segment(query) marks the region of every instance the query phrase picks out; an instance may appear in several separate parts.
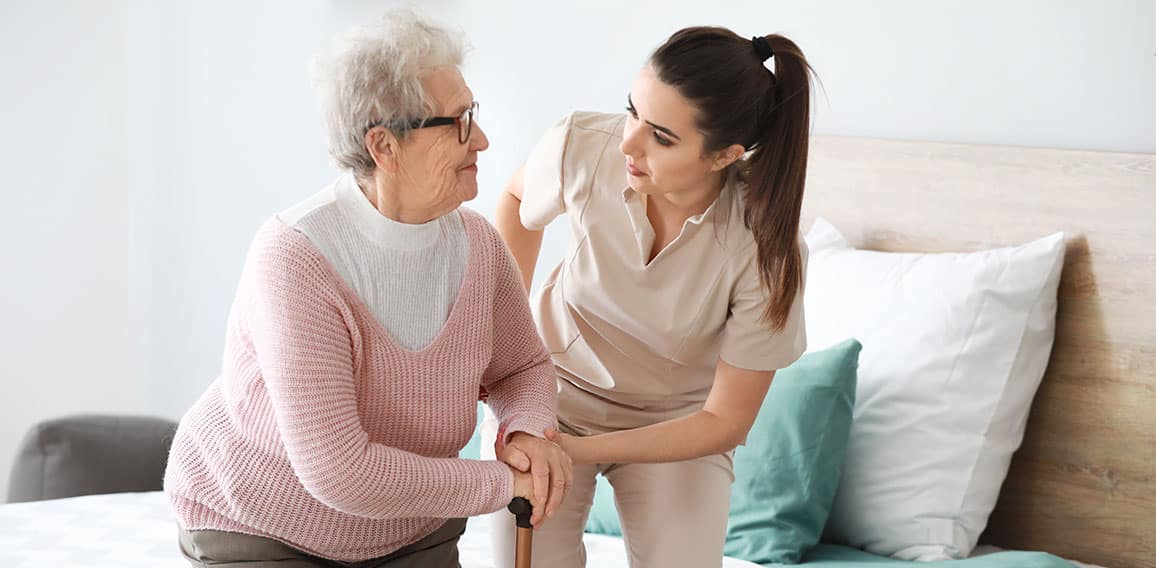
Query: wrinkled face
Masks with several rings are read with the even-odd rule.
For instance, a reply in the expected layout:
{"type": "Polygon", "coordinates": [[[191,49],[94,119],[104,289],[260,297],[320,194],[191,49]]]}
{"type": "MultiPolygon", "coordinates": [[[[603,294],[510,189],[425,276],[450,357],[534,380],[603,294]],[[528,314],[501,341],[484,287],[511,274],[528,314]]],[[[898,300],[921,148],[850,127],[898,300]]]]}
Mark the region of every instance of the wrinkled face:
{"type": "MultiPolygon", "coordinates": [[[[473,199],[477,194],[477,154],[488,147],[488,138],[475,120],[468,140],[464,143],[459,142],[459,124],[452,124],[414,129],[398,143],[396,180],[404,206],[409,210],[434,211],[444,214],[455,209],[463,202],[473,199]]],[[[430,71],[422,80],[426,96],[432,107],[432,116],[445,117],[458,117],[473,105],[473,95],[457,67],[449,66],[430,71]]]]}
{"type": "Polygon", "coordinates": [[[696,109],[671,86],[662,82],[650,67],[646,66],[638,74],[628,96],[628,115],[619,149],[626,156],[629,186],[642,194],[677,194],[696,190],[710,182],[725,165],[718,165],[716,156],[704,154],[704,137],[695,124],[696,109]]]}

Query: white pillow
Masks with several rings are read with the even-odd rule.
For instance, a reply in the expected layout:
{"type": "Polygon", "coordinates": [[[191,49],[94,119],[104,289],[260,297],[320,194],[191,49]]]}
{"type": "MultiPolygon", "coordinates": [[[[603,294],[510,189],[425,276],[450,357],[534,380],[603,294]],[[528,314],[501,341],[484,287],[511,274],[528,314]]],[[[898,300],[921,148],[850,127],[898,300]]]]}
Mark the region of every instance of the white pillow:
{"type": "Polygon", "coordinates": [[[853,249],[831,224],[819,218],[805,238],[811,250],[805,296],[806,326],[810,351],[821,350],[851,336],[861,341],[856,408],[843,476],[826,529],[827,538],[875,553],[910,560],[935,560],[968,557],[988,521],[1013,454],[1021,442],[1031,401],[1043,376],[1053,341],[1057,291],[1065,246],[1062,232],[1020,246],[970,253],[885,253],[853,249]]]}

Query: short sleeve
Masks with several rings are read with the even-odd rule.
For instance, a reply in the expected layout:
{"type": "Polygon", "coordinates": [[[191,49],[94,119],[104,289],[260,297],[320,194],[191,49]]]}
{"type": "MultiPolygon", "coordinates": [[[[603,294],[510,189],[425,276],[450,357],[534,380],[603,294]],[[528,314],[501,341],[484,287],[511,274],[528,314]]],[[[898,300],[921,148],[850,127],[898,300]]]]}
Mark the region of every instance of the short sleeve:
{"type": "Polygon", "coordinates": [[[739,277],[729,316],[725,324],[720,353],[721,358],[732,366],[753,370],[777,370],[788,366],[800,357],[806,349],[806,338],[803,294],[806,278],[806,268],[809,254],[807,246],[800,236],[799,243],[803,263],[804,283],[794,300],[785,325],[781,330],[775,330],[761,318],[770,297],[762,287],[753,253],[739,277]]]}
{"type": "Polygon", "coordinates": [[[547,130],[530,153],[523,169],[524,176],[522,201],[520,207],[520,218],[524,227],[530,230],[542,230],[552,221],[566,211],[565,196],[565,186],[567,178],[564,166],[571,133],[574,114],[569,114],[547,130]]]}

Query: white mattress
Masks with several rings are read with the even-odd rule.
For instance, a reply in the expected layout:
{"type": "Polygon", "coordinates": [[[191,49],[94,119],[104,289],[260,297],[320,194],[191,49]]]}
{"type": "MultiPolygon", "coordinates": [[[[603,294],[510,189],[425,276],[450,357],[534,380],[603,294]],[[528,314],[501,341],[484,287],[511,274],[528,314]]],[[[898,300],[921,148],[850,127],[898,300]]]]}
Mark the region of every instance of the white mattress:
{"type": "MultiPolygon", "coordinates": [[[[0,506],[0,566],[7,568],[177,568],[189,568],[177,547],[176,525],[171,509],[162,492],[92,496],[0,506]]],[[[459,545],[462,568],[494,568],[489,551],[488,521],[472,518],[459,545]]],[[[603,568],[628,568],[622,539],[595,535],[585,535],[588,557],[587,566],[603,568]]],[[[723,563],[724,568],[759,568],[756,564],[728,557],[723,563]]]]}

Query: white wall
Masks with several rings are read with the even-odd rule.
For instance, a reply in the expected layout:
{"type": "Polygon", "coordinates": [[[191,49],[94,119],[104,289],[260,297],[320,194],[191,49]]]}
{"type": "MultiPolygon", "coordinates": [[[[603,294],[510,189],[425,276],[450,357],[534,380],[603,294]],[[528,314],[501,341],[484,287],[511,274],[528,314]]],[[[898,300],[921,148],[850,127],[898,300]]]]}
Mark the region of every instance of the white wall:
{"type": "MultiPolygon", "coordinates": [[[[0,289],[4,395],[0,401],[0,482],[19,433],[35,419],[73,411],[143,411],[177,418],[218,372],[225,320],[247,243],[262,219],[315,191],[331,177],[307,75],[308,58],[336,32],[374,17],[392,3],[346,0],[154,2],[147,0],[32,0],[0,4],[0,165],[5,269],[0,289]]],[[[475,46],[465,73],[482,106],[481,122],[493,144],[480,160],[481,195],[471,206],[489,216],[501,185],[546,126],[570,109],[619,110],[633,75],[650,51],[677,27],[695,24],[726,25],[745,35],[781,32],[798,41],[826,86],[815,107],[818,133],[1156,153],[1156,3],[1137,0],[1104,2],[994,1],[785,2],[617,1],[558,2],[441,0],[420,3],[428,13],[465,28],[475,46]]],[[[563,233],[550,230],[542,264],[557,260],[563,233]]]]}
{"type": "Polygon", "coordinates": [[[9,461],[24,430],[38,419],[79,411],[135,412],[144,410],[139,359],[133,350],[129,322],[138,315],[132,300],[135,278],[149,267],[133,264],[132,215],[125,188],[127,175],[125,83],[126,79],[125,10],[121,4],[47,1],[3,4],[0,8],[0,248],[0,468],[0,496],[6,495],[9,461]]]}

